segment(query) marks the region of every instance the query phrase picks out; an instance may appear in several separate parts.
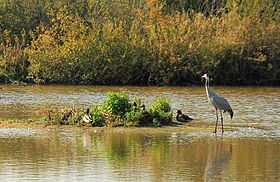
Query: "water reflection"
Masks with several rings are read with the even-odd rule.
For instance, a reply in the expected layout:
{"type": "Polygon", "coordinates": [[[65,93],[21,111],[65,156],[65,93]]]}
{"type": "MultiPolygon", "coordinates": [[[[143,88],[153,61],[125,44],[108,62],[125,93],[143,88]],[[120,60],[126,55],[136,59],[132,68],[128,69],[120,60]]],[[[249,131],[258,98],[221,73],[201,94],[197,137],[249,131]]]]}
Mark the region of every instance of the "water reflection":
{"type": "MultiPolygon", "coordinates": [[[[189,142],[184,142],[178,141],[184,134],[179,135],[174,138],[175,128],[167,130],[149,129],[69,129],[65,128],[46,131],[34,130],[31,135],[20,134],[13,136],[0,135],[0,175],[1,181],[65,181],[66,178],[70,181],[85,181],[96,179],[103,181],[277,181],[280,177],[280,140],[252,139],[241,139],[214,137],[203,137],[189,138],[189,142]]],[[[4,132],[0,129],[0,133],[4,132]]]]}

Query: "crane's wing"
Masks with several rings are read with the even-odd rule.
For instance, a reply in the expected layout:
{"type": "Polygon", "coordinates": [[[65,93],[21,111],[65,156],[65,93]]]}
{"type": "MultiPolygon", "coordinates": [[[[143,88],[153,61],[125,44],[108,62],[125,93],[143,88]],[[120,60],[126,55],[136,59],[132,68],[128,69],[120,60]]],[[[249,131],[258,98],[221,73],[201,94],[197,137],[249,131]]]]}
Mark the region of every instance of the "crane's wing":
{"type": "Polygon", "coordinates": [[[220,96],[216,95],[217,96],[212,97],[212,101],[215,106],[219,109],[224,111],[228,111],[232,110],[230,105],[228,101],[224,98],[220,96]]]}

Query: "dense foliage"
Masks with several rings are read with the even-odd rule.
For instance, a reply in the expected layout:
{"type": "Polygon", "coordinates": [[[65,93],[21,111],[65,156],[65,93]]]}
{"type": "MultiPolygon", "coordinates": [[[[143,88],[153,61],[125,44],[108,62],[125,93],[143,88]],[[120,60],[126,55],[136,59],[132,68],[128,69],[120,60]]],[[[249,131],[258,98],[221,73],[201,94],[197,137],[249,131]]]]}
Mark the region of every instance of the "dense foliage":
{"type": "Polygon", "coordinates": [[[165,98],[159,98],[155,98],[157,99],[152,103],[150,107],[150,111],[155,119],[153,121],[154,125],[167,124],[171,122],[172,120],[172,115],[171,108],[169,102],[169,100],[165,98]]]}
{"type": "Polygon", "coordinates": [[[149,111],[145,109],[146,107],[139,98],[129,99],[128,95],[123,93],[118,93],[112,92],[114,93],[108,93],[106,99],[104,103],[100,105],[92,105],[90,116],[91,115],[93,119],[92,126],[158,126],[165,125],[169,124],[172,120],[172,115],[171,108],[169,102],[166,98],[162,98],[160,97],[155,99],[151,104],[149,111]],[[96,114],[98,117],[98,121],[99,125],[96,125],[96,114]],[[101,121],[99,118],[103,118],[101,121]],[[100,123],[103,122],[103,124],[100,123]]]}
{"type": "Polygon", "coordinates": [[[119,93],[113,92],[107,94],[106,99],[102,104],[97,105],[95,104],[91,106],[88,113],[84,112],[81,108],[68,108],[60,110],[49,111],[48,122],[64,124],[85,124],[85,115],[87,115],[90,120],[87,124],[100,127],[105,126],[109,127],[126,126],[153,126],[157,127],[170,124],[172,121],[172,114],[170,105],[168,99],[159,97],[152,102],[149,111],[145,109],[146,107],[139,98],[129,99],[128,95],[124,93],[119,93]]]}
{"type": "MultiPolygon", "coordinates": [[[[23,0],[0,0],[0,82],[12,82],[19,81],[41,83],[99,84],[140,85],[187,85],[200,84],[200,76],[206,72],[210,74],[216,84],[249,85],[280,85],[280,3],[276,0],[178,0],[174,1],[168,0],[115,0],[23,0]]],[[[127,117],[139,117],[138,114],[131,114],[127,117]]]]}

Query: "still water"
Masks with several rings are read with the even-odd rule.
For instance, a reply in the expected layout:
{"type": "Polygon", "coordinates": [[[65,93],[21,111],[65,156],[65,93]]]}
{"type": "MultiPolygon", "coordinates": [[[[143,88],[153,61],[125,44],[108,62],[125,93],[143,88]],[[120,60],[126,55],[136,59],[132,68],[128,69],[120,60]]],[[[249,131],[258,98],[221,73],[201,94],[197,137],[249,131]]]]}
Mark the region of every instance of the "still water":
{"type": "Polygon", "coordinates": [[[63,127],[44,129],[28,129],[4,128],[0,129],[0,181],[8,182],[19,181],[151,181],[280,181],[280,88],[218,87],[214,90],[228,99],[235,113],[233,120],[225,115],[225,126],[232,128],[226,131],[224,135],[219,134],[216,136],[208,129],[199,130],[199,128],[214,125],[215,115],[207,102],[204,89],[199,87],[98,87],[76,86],[1,86],[0,93],[0,120],[39,118],[44,108],[69,106],[75,104],[87,106],[93,103],[98,103],[104,100],[105,93],[111,91],[120,91],[127,92],[131,96],[140,96],[148,105],[156,96],[164,96],[170,98],[173,109],[181,109],[196,119],[193,123],[175,127],[155,128],[91,128],[63,127]]]}

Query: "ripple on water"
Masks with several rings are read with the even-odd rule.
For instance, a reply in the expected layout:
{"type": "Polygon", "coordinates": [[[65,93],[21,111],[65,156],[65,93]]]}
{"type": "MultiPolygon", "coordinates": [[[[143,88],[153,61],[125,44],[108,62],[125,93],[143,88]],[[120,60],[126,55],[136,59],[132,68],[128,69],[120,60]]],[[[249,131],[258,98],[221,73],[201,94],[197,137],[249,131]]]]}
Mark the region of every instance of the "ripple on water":
{"type": "Polygon", "coordinates": [[[172,143],[182,143],[186,144],[187,143],[191,143],[200,139],[207,138],[211,139],[212,138],[217,138],[239,139],[243,139],[247,138],[254,139],[262,139],[269,140],[271,139],[276,140],[280,140],[280,130],[275,129],[275,130],[266,129],[262,129],[250,127],[238,127],[231,131],[226,131],[222,134],[220,130],[219,129],[217,133],[216,134],[211,131],[199,131],[189,132],[185,131],[181,132],[173,132],[170,134],[169,141],[172,143]]]}
{"type": "Polygon", "coordinates": [[[43,130],[38,129],[24,128],[0,128],[0,138],[17,138],[35,136],[40,133],[41,135],[43,131],[43,130]]]}

